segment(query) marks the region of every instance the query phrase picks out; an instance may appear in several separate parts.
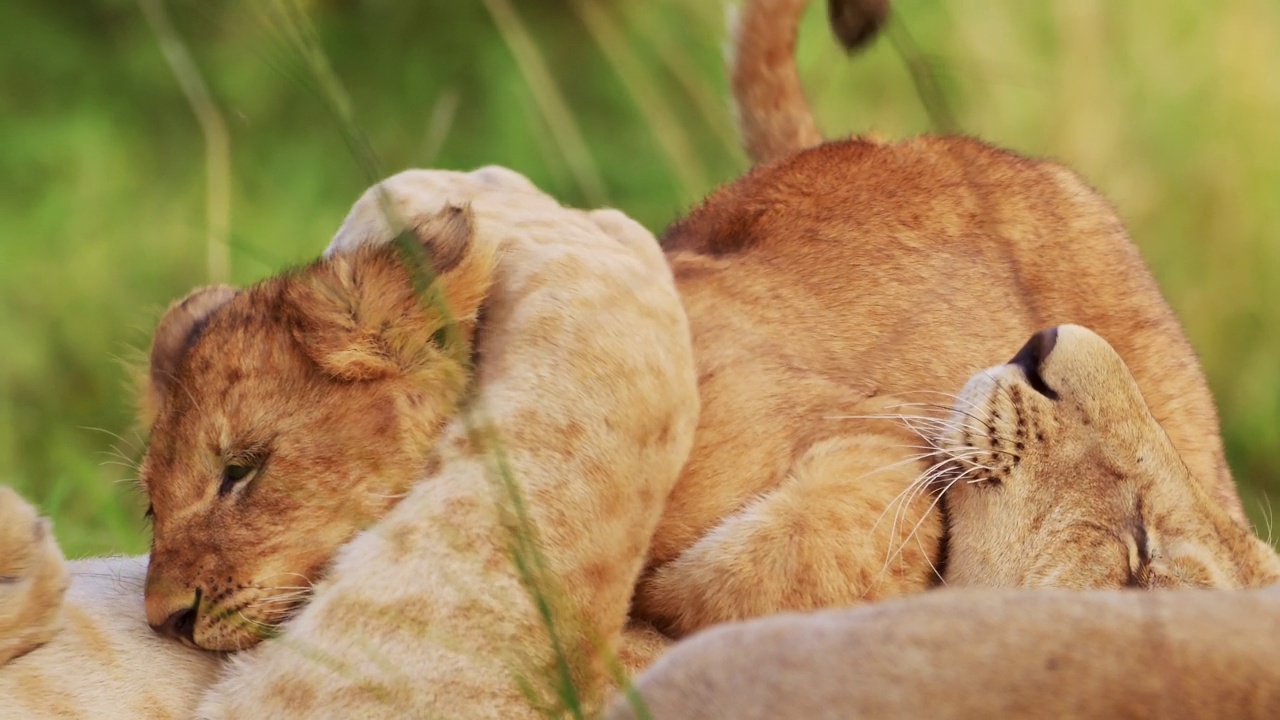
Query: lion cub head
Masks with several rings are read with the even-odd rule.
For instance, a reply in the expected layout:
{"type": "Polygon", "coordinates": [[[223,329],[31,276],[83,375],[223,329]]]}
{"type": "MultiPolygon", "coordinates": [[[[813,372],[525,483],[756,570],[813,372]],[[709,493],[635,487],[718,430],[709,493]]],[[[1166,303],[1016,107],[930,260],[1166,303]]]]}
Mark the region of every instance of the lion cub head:
{"type": "Polygon", "coordinates": [[[151,502],[154,538],[145,594],[147,620],[157,631],[201,648],[226,651],[251,646],[298,605],[341,545],[388,511],[430,464],[432,444],[467,392],[470,347],[479,309],[490,282],[496,255],[472,244],[472,219],[468,209],[447,208],[425,218],[417,217],[412,228],[437,274],[433,280],[408,269],[424,261],[412,243],[363,245],[241,291],[221,286],[199,289],[171,307],[160,322],[153,340],[145,405],[152,432],[139,476],[151,502]]]}
{"type": "Polygon", "coordinates": [[[1184,466],[1161,426],[1154,420],[1124,362],[1105,340],[1083,327],[1067,325],[1037,333],[1009,363],[979,373],[968,383],[938,443],[951,458],[945,495],[951,535],[947,584],[1015,587],[1134,588],[1181,587],[1241,588],[1264,585],[1280,580],[1280,562],[1272,549],[1218,506],[1184,466]]]}

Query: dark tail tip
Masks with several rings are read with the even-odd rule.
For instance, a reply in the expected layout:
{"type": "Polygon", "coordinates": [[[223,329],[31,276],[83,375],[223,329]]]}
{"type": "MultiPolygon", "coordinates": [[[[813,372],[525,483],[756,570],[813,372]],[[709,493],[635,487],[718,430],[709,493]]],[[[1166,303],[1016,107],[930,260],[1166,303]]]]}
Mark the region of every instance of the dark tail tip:
{"type": "Polygon", "coordinates": [[[828,12],[830,26],[837,39],[846,50],[851,52],[863,46],[873,39],[888,20],[890,13],[889,0],[828,0],[828,12]]]}

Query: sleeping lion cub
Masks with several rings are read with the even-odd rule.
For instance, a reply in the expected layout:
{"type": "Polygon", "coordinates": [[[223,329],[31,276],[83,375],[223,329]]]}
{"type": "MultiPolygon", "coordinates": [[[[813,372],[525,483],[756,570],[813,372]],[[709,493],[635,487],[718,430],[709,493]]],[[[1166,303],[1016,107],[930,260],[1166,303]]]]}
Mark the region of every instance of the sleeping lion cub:
{"type": "Polygon", "coordinates": [[[0,637],[25,654],[0,667],[0,717],[217,717],[247,702],[246,717],[473,716],[477,709],[502,717],[531,712],[544,681],[562,671],[583,696],[598,704],[648,538],[688,450],[698,408],[687,322],[654,236],[618,211],[566,209],[515,172],[489,167],[474,172],[414,171],[372,189],[358,202],[333,242],[355,246],[246,289],[202,288],[169,308],[156,330],[147,379],[152,433],[141,473],[155,519],[152,556],[73,563],[71,592],[59,613],[62,566],[46,527],[14,493],[0,494],[0,510],[16,518],[0,536],[0,637]],[[229,662],[196,649],[233,650],[257,643],[308,599],[307,614],[287,626],[296,633],[337,635],[337,644],[284,638],[229,662]],[[272,686],[271,706],[236,690],[236,684],[286,671],[291,679],[272,686]],[[556,651],[538,610],[554,613],[559,633],[576,639],[556,651]],[[317,689],[357,681],[355,697],[327,698],[317,689]],[[412,233],[409,247],[387,245],[401,224],[412,233]],[[409,269],[429,263],[436,280],[425,283],[409,269]],[[205,693],[217,675],[224,681],[211,696],[205,693]],[[544,593],[535,607],[529,589],[544,593]]]}
{"type": "MultiPolygon", "coordinates": [[[[1248,593],[1165,592],[1152,594],[949,591],[859,610],[782,616],[715,628],[677,646],[635,682],[653,718],[812,718],[1271,717],[1280,698],[1280,586],[1248,593]]],[[[934,439],[949,464],[941,479],[950,522],[949,585],[964,585],[976,580],[1011,587],[1258,587],[1280,581],[1280,562],[1265,544],[1232,521],[1189,472],[1148,407],[1120,357],[1103,339],[1085,328],[1069,325],[1039,333],[1011,362],[974,375],[934,439]]],[[[615,720],[635,717],[630,705],[619,700],[606,716],[615,720]]]]}
{"type": "MultiPolygon", "coordinates": [[[[976,368],[991,366],[1038,329],[1076,322],[1107,338],[1127,364],[1151,412],[1220,519],[1223,534],[1248,532],[1238,496],[1223,454],[1215,408],[1193,351],[1111,206],[1071,170],[1051,161],[1026,158],[963,136],[924,136],[891,143],[860,137],[823,143],[804,98],[792,56],[798,23],[808,0],[745,0],[738,23],[732,81],[747,150],[758,165],[744,177],[719,189],[665,233],[664,246],[692,327],[702,410],[691,456],[668,502],[635,597],[634,614],[677,637],[723,621],[886,598],[924,590],[935,583],[946,527],[932,495],[915,489],[929,463],[912,460],[907,441],[876,417],[894,411],[888,398],[921,409],[961,387],[976,368]]],[[[1010,513],[1002,536],[957,517],[950,531],[956,543],[975,531],[994,544],[981,570],[990,585],[1016,578],[1031,533],[1055,533],[1036,516],[1010,513]]],[[[829,0],[836,36],[853,43],[864,41],[886,20],[884,0],[829,0]]],[[[1106,557],[1093,581],[1113,585],[1113,558],[1106,557]]],[[[1058,553],[1040,558],[1050,583],[1053,564],[1077,558],[1058,553]]],[[[1212,581],[1239,581],[1247,575],[1229,571],[1212,581]]],[[[1137,517],[1144,501],[1136,494],[1127,498],[1137,517]]],[[[1236,562],[1232,555],[1214,555],[1217,565],[1236,562]]],[[[1233,548],[1215,542],[1206,554],[1233,548]]]]}
{"type": "MultiPolygon", "coordinates": [[[[1262,581],[1270,550],[1252,541],[1222,452],[1214,407],[1193,352],[1109,204],[1064,166],[1014,155],[967,138],[923,137],[889,145],[860,137],[821,145],[790,58],[801,0],[748,0],[741,15],[733,82],[754,171],[717,191],[665,234],[666,265],[643,231],[619,214],[568,212],[524,181],[497,177],[500,193],[473,202],[479,217],[505,218],[475,236],[460,229],[444,173],[403,173],[361,199],[323,262],[299,275],[246,291],[208,290],[175,309],[158,328],[152,367],[158,414],[142,476],[155,510],[155,542],[146,588],[146,617],[161,633],[201,648],[231,650],[280,634],[236,658],[203,703],[202,717],[352,716],[530,717],[529,673],[579,688],[589,708],[606,687],[599,658],[616,647],[632,668],[661,652],[666,642],[647,626],[677,638],[724,620],[889,598],[930,588],[941,571],[962,583],[1240,586],[1262,581]],[[1082,507],[1043,515],[1000,503],[1044,500],[1010,493],[987,498],[1004,521],[986,525],[978,494],[995,488],[1002,464],[933,467],[937,450],[886,417],[918,402],[924,430],[957,425],[927,404],[1005,356],[1038,329],[1074,321],[1110,339],[1198,491],[1151,498],[1152,489],[1056,498],[1082,507]],[[467,404],[454,360],[474,332],[482,394],[497,404],[500,436],[527,498],[549,574],[564,585],[567,614],[548,614],[529,598],[510,544],[508,506],[493,503],[490,453],[449,416],[467,404]],[[396,233],[382,221],[388,203],[413,227],[434,227],[427,252],[449,286],[442,291],[463,331],[451,336],[441,316],[423,322],[386,245],[396,233]],[[1100,545],[1086,525],[1054,526],[1096,511],[1102,524],[1124,519],[1127,534],[1100,545]],[[523,251],[467,253],[459,237],[524,239],[523,251]],[[933,487],[955,479],[950,563],[943,553],[946,525],[933,487]],[[603,253],[583,232],[630,238],[636,255],[603,253]],[[537,288],[535,317],[500,287],[537,288]],[[492,259],[513,285],[486,284],[492,259]],[[601,325],[621,313],[641,330],[601,325]],[[1185,526],[1162,520],[1165,514],[1205,519],[1185,526]],[[567,633],[552,649],[547,623],[567,633]],[[686,313],[693,359],[681,347],[686,313]]],[[[992,446],[960,435],[956,460],[1023,456],[1033,439],[993,418],[992,446]]],[[[841,37],[862,38],[882,19],[854,1],[832,0],[841,37]]],[[[555,693],[536,698],[542,709],[563,710],[555,693]]],[[[1108,469],[1138,473],[1143,456],[1108,469]]]]}

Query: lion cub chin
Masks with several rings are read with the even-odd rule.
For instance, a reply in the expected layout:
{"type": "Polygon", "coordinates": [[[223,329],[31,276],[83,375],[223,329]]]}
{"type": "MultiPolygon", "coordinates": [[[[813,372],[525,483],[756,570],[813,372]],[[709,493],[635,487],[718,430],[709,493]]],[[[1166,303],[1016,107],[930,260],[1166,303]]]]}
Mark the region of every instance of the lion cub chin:
{"type": "Polygon", "coordinates": [[[1220,588],[1258,587],[1280,580],[1280,562],[1272,548],[1231,516],[1195,481],[1147,406],[1131,373],[1109,342],[1083,326],[1065,325],[1036,333],[1009,363],[977,373],[966,385],[936,442],[949,465],[941,476],[950,534],[946,584],[996,587],[1135,588],[1193,587],[1220,588]]]}

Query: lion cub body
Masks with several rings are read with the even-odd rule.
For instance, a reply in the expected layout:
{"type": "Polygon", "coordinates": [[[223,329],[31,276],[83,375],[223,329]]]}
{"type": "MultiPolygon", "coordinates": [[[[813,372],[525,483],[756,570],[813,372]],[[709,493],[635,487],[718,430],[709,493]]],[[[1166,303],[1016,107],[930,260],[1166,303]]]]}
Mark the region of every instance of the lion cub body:
{"type": "MultiPolygon", "coordinates": [[[[714,628],[679,644],[635,681],[651,717],[811,718],[1268,717],[1280,699],[1280,657],[1273,639],[1280,627],[1280,586],[1249,592],[1104,592],[947,590],[857,610],[782,615],[714,628]]],[[[1072,588],[1262,587],[1280,581],[1280,561],[1270,547],[1228,516],[1181,461],[1164,429],[1155,421],[1121,358],[1107,342],[1086,328],[1069,325],[1038,332],[1011,361],[974,374],[949,416],[926,435],[947,463],[938,480],[945,490],[951,538],[946,576],[951,585],[1072,588]]],[[[635,717],[631,703],[618,699],[607,716],[612,720],[635,717]]]]}
{"type": "MultiPolygon", "coordinates": [[[[1051,590],[1033,592],[985,589],[947,590],[858,609],[786,614],[713,628],[677,646],[635,682],[650,718],[762,720],[780,718],[891,720],[928,717],[948,720],[1141,718],[1262,720],[1273,717],[1280,697],[1280,588],[1230,592],[1191,590],[1152,593],[1051,590]]],[[[606,720],[628,720],[638,717],[628,702],[619,701],[605,715],[606,720]]]]}
{"type": "Polygon", "coordinates": [[[911,441],[852,416],[884,414],[884,397],[901,396],[900,403],[950,403],[938,394],[955,393],[976,368],[993,365],[1037,329],[1072,322],[1092,328],[1110,341],[1128,364],[1155,417],[1206,492],[1240,524],[1245,518],[1220,444],[1215,407],[1193,351],[1110,205],[1070,171],[1052,162],[1031,160],[964,137],[922,137],[889,144],[856,139],[833,142],[758,166],[743,178],[717,191],[667,233],[664,245],[688,312],[699,370],[702,413],[690,460],[669,501],[637,596],[639,615],[678,636],[712,624],[775,612],[835,606],[922,590],[935,581],[942,522],[928,493],[901,502],[897,498],[924,467],[905,462],[911,441]],[[900,519],[876,523],[888,507],[900,519]]]}

